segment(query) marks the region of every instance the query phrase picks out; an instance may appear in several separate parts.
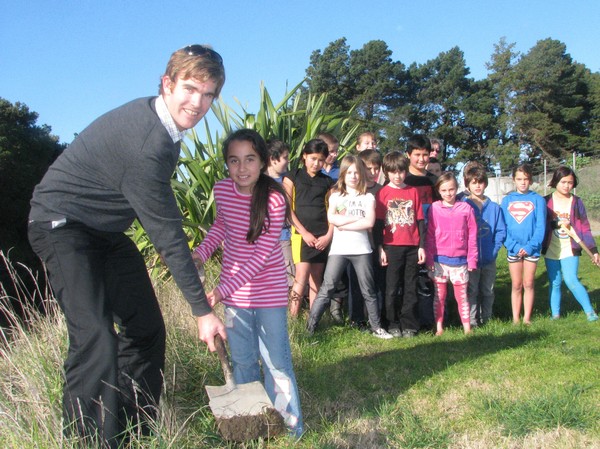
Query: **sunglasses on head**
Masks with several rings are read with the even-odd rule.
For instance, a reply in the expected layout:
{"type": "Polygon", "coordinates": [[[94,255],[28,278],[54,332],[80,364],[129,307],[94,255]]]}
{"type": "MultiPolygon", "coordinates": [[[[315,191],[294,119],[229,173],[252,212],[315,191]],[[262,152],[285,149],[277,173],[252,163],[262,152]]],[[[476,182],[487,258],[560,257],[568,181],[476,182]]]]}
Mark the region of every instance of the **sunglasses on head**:
{"type": "Polygon", "coordinates": [[[183,52],[184,51],[190,56],[207,56],[218,63],[223,64],[223,60],[221,56],[217,52],[210,48],[203,45],[196,44],[194,45],[190,45],[183,48],[183,52]]]}

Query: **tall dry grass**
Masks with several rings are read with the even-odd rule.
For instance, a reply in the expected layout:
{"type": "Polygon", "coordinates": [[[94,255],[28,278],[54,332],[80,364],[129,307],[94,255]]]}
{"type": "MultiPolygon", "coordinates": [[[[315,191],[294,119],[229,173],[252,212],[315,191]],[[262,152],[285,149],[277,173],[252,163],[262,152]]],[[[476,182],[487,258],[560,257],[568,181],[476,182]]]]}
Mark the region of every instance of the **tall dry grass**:
{"type": "MultiPolygon", "coordinates": [[[[0,309],[9,321],[9,326],[0,329],[0,448],[72,449],[82,447],[76,438],[66,438],[62,431],[65,424],[62,415],[63,362],[68,348],[66,321],[50,291],[34,287],[32,291],[27,285],[46,285],[37,281],[31,271],[27,271],[31,279],[25,280],[20,276],[4,253],[0,252],[1,261],[9,268],[12,286],[0,286],[0,309]],[[22,311],[17,312],[13,306],[15,301],[21,304],[22,311]],[[33,305],[42,301],[42,308],[33,305]]],[[[175,287],[167,285],[156,287],[167,326],[167,367],[164,374],[165,379],[158,420],[149,424],[155,434],[151,437],[143,437],[134,429],[129,429],[127,448],[224,447],[214,429],[214,422],[208,408],[204,387],[206,383],[218,385],[223,383],[216,360],[196,337],[197,330],[188,305],[175,287]]],[[[217,276],[209,273],[208,277],[213,279],[217,276]]]]}
{"type": "Polygon", "coordinates": [[[42,291],[32,272],[26,270],[31,279],[22,279],[4,253],[0,251],[0,260],[9,270],[12,286],[0,286],[0,309],[9,322],[9,327],[0,329],[1,342],[0,349],[0,446],[5,448],[20,447],[66,447],[62,434],[58,429],[62,428],[60,407],[62,386],[61,366],[66,350],[66,328],[65,323],[49,291],[42,291]],[[41,300],[47,312],[44,316],[35,305],[41,300]],[[18,314],[12,306],[13,301],[19,301],[22,307],[18,314]],[[30,283],[36,286],[31,291],[30,283]]]}

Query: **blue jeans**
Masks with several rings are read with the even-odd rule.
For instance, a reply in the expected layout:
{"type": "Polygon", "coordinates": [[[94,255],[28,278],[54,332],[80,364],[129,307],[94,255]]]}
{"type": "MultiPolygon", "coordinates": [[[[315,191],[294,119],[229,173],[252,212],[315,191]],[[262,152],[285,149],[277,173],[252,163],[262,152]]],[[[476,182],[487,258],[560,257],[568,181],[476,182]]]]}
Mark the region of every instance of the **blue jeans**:
{"type": "MultiPolygon", "coordinates": [[[[365,321],[368,314],[365,305],[365,300],[362,294],[355,271],[352,265],[349,265],[347,270],[349,281],[349,310],[348,314],[351,322],[359,323],[365,321]]],[[[386,267],[382,267],[379,263],[379,256],[376,250],[371,255],[376,298],[382,326],[384,326],[385,300],[386,271],[386,267]]]]}
{"type": "Polygon", "coordinates": [[[299,437],[304,431],[297,384],[292,364],[292,358],[287,325],[287,307],[250,309],[225,306],[225,322],[232,360],[234,380],[240,384],[261,380],[259,358],[263,368],[265,389],[275,408],[283,417],[286,424],[294,436],[299,437]]]}
{"type": "Polygon", "coordinates": [[[309,323],[316,325],[329,305],[337,283],[342,277],[349,263],[354,267],[360,288],[365,301],[370,325],[373,330],[381,328],[381,323],[374,282],[371,254],[351,255],[330,255],[327,260],[323,281],[310,312],[309,323]]]}
{"type": "Polygon", "coordinates": [[[588,294],[584,286],[582,285],[577,276],[579,263],[579,256],[572,256],[563,259],[557,260],[545,258],[545,262],[549,279],[550,287],[550,300],[551,312],[554,317],[560,315],[561,293],[561,285],[563,278],[566,285],[572,293],[583,309],[586,314],[594,311],[588,294]]]}

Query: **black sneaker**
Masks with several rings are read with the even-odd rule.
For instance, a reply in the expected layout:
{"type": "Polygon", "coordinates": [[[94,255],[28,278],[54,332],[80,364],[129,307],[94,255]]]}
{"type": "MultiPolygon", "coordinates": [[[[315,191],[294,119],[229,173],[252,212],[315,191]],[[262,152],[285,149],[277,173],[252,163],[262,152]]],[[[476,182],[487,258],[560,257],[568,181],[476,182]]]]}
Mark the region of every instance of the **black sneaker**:
{"type": "Polygon", "coordinates": [[[418,331],[412,330],[403,330],[401,334],[402,338],[412,338],[416,336],[417,332],[418,331]]]}
{"type": "Polygon", "coordinates": [[[351,321],[350,323],[350,327],[358,330],[361,332],[370,332],[370,328],[367,322],[365,321],[351,321]]]}

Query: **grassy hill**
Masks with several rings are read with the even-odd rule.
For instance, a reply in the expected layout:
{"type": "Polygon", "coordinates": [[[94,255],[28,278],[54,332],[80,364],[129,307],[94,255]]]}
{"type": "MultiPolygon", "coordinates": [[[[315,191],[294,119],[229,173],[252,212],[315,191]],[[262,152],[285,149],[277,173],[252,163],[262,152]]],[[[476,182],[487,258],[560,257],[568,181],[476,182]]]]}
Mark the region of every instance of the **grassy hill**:
{"type": "Polygon", "coordinates": [[[595,231],[600,231],[600,162],[595,162],[578,170],[579,184],[577,188],[577,195],[581,196],[583,200],[590,219],[594,222],[592,228],[595,231]]]}

